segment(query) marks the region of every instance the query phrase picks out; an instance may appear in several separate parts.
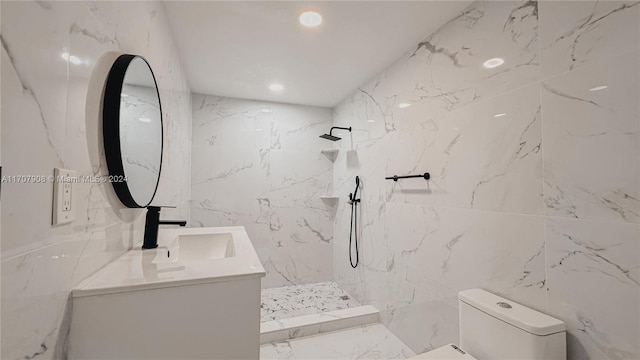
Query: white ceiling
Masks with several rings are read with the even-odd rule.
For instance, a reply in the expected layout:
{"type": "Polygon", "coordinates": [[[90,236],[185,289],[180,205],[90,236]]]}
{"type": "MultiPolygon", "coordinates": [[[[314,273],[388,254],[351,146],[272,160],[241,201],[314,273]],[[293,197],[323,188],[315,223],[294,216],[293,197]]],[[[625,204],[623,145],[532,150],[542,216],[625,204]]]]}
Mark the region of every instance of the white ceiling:
{"type": "Polygon", "coordinates": [[[471,1],[336,1],[314,2],[292,1],[167,1],[165,6],[192,92],[240,98],[332,107],[393,62],[462,10],[471,1]],[[299,14],[306,10],[315,10],[323,15],[323,23],[317,28],[305,28],[298,21],[299,14]],[[277,94],[269,90],[268,85],[274,82],[282,83],[286,88],[277,94]]]}

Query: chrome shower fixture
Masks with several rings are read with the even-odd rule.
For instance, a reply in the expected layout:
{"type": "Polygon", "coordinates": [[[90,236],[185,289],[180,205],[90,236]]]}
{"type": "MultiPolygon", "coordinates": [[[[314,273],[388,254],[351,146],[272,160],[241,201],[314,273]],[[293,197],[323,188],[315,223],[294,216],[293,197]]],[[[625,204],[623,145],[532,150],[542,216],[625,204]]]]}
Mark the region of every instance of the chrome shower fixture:
{"type": "Polygon", "coordinates": [[[320,135],[320,139],[321,138],[333,141],[341,140],[341,138],[336,136],[334,136],[332,135],[332,131],[335,129],[348,130],[350,133],[352,129],[351,127],[347,128],[343,127],[332,127],[329,134],[326,134],[320,135]]]}

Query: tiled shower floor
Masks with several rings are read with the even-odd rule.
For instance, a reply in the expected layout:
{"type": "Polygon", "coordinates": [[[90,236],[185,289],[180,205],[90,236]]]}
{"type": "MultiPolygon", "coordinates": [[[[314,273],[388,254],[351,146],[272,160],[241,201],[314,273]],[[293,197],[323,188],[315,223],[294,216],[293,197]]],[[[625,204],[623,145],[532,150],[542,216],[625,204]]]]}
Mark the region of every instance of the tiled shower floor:
{"type": "Polygon", "coordinates": [[[276,320],[287,318],[320,313],[360,306],[360,304],[347,293],[335,282],[322,282],[312,284],[289,286],[265,289],[262,290],[261,313],[261,322],[276,320]]]}
{"type": "MultiPolygon", "coordinates": [[[[320,333],[314,332],[314,326],[291,330],[292,335],[280,341],[266,340],[260,348],[260,360],[277,360],[338,359],[342,360],[359,359],[405,359],[415,354],[379,322],[353,327],[353,323],[347,327],[333,331],[320,333]]],[[[312,315],[353,308],[346,312],[360,313],[359,309],[372,308],[371,306],[362,306],[335,282],[324,282],[320,283],[266,289],[262,289],[261,319],[261,331],[270,324],[280,326],[289,321],[298,322],[312,315]]],[[[330,313],[323,316],[335,317],[330,313]]],[[[263,333],[261,336],[271,336],[263,333]]],[[[322,320],[322,316],[317,317],[322,320]]]]}

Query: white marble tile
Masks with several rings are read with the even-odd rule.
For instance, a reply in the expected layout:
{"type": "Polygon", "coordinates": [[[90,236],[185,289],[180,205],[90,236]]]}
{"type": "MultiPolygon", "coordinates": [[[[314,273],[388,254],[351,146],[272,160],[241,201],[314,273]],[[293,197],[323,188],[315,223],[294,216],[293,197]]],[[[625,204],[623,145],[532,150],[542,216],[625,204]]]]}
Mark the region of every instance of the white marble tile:
{"type": "MultiPolygon", "coordinates": [[[[68,16],[69,6],[65,4],[40,5],[34,2],[2,4],[5,18],[2,24],[2,99],[3,135],[2,144],[6,155],[9,151],[22,156],[6,156],[3,160],[3,175],[53,175],[53,167],[62,167],[64,163],[65,121],[67,98],[68,65],[61,55],[69,52],[69,39],[67,31],[71,21],[68,16]],[[25,18],[31,19],[36,26],[29,25],[25,18]],[[24,143],[29,143],[29,148],[25,150],[24,143]]],[[[3,187],[3,232],[15,236],[3,236],[2,247],[3,252],[22,247],[30,243],[47,243],[51,217],[51,207],[34,207],[25,201],[24,194],[29,193],[36,199],[52,199],[52,187],[50,183],[38,184],[19,184],[5,183],[3,187]]]]}
{"type": "MultiPolygon", "coordinates": [[[[383,322],[416,352],[422,352],[432,347],[457,341],[457,292],[464,289],[480,287],[542,311],[546,311],[544,243],[544,221],[543,217],[462,209],[448,208],[390,202],[384,204],[383,230],[364,238],[363,249],[374,248],[378,254],[373,257],[379,259],[372,264],[365,261],[359,269],[351,269],[345,259],[346,247],[342,245],[340,253],[334,251],[336,279],[359,300],[381,309],[383,322]]],[[[336,230],[347,228],[336,223],[336,230]]],[[[348,218],[337,213],[338,219],[348,218]]]]}
{"type": "MultiPolygon", "coordinates": [[[[541,151],[542,137],[539,85],[533,84],[523,88],[468,106],[439,118],[423,119],[420,115],[413,116],[411,125],[390,134],[387,155],[386,176],[430,173],[431,180],[411,179],[396,182],[386,181],[384,185],[388,200],[437,205],[536,214],[542,214],[542,155],[541,151]]],[[[420,104],[416,104],[414,109],[421,110],[420,104]]]]}
{"type": "Polygon", "coordinates": [[[546,221],[548,268],[548,307],[551,314],[563,320],[567,325],[568,357],[574,359],[588,358],[633,359],[640,357],[640,344],[637,340],[639,336],[640,302],[640,228],[637,224],[607,223],[566,219],[551,218],[546,221]]]}
{"type": "Polygon", "coordinates": [[[389,245],[390,299],[391,304],[407,304],[434,299],[447,299],[452,307],[457,305],[457,291],[479,287],[542,311],[545,310],[544,230],[543,217],[449,208],[427,207],[407,204],[389,203],[387,207],[387,233],[389,245]]]}
{"type": "Polygon", "coordinates": [[[299,246],[323,244],[331,245],[333,241],[333,234],[330,215],[325,208],[317,207],[298,207],[280,206],[272,200],[270,205],[273,212],[270,225],[271,233],[271,246],[276,247],[299,246]]]}
{"type": "Polygon", "coordinates": [[[320,135],[328,133],[332,125],[332,109],[326,108],[284,104],[267,103],[264,107],[268,107],[272,110],[271,117],[271,125],[270,141],[272,149],[289,150],[301,151],[302,150],[308,150],[313,154],[327,146],[327,140],[319,138],[320,135]]]}
{"type": "Polygon", "coordinates": [[[262,289],[261,294],[261,322],[272,320],[278,320],[303,315],[316,314],[324,312],[337,310],[360,306],[361,305],[346,292],[336,282],[331,281],[325,282],[262,289]]]}
{"type": "Polygon", "coordinates": [[[458,306],[439,300],[432,300],[396,307],[381,313],[382,323],[384,324],[409,347],[417,353],[422,353],[449,343],[459,343],[458,306]]]}
{"type": "Polygon", "coordinates": [[[191,199],[196,200],[214,200],[217,206],[227,209],[244,210],[255,204],[256,199],[268,190],[267,178],[269,171],[269,135],[270,129],[266,118],[269,114],[261,113],[259,104],[254,102],[200,95],[195,95],[193,101],[193,128],[192,149],[193,155],[191,199]]]}
{"type": "Polygon", "coordinates": [[[267,103],[211,96],[199,94],[193,94],[193,146],[203,146],[237,147],[242,146],[254,150],[263,148],[268,149],[270,145],[271,122],[273,121],[273,113],[267,113],[260,111],[267,108],[267,103]]]}
{"type": "Polygon", "coordinates": [[[628,52],[638,52],[640,41],[640,25],[638,21],[639,7],[637,1],[539,1],[540,41],[543,74],[549,76],[575,69],[597,60],[607,59],[628,52]]]}
{"type": "Polygon", "coordinates": [[[351,136],[338,144],[341,152],[334,166],[341,169],[334,177],[334,192],[341,195],[350,185],[355,174],[367,181],[362,196],[373,201],[390,200],[538,214],[542,212],[541,193],[541,158],[540,99],[538,86],[534,84],[512,92],[508,92],[539,80],[537,53],[537,3],[511,2],[475,2],[460,16],[450,21],[391,67],[362,87],[336,108],[334,122],[339,126],[354,126],[351,136]],[[427,171],[432,173],[432,181],[411,180],[395,183],[383,180],[385,176],[422,173],[427,171]],[[481,64],[490,54],[506,58],[505,66],[493,70],[484,69],[481,64]],[[400,109],[397,105],[402,101],[412,103],[411,107],[400,109]],[[489,46],[484,38],[495,40],[489,46]]]}
{"type": "Polygon", "coordinates": [[[297,359],[294,357],[293,350],[289,342],[287,341],[276,343],[261,345],[260,350],[260,360],[269,360],[292,359],[297,359]]]}
{"type": "Polygon", "coordinates": [[[575,218],[635,222],[640,221],[640,165],[637,160],[640,147],[640,109],[636,103],[640,95],[638,85],[640,79],[637,54],[631,54],[592,64],[547,80],[543,83],[542,102],[543,108],[545,201],[547,214],[575,218]]]}
{"type": "MultiPolygon", "coordinates": [[[[334,124],[355,127],[351,135],[335,145],[341,150],[334,163],[334,193],[339,196],[334,223],[334,275],[337,282],[364,304],[372,303],[381,310],[382,321],[416,352],[457,340],[457,291],[477,286],[544,312],[552,310],[552,289],[545,293],[552,256],[546,246],[545,220],[560,216],[599,221],[638,223],[640,191],[638,62],[640,6],[635,2],[477,1],[339,104],[334,111],[334,124]],[[348,263],[349,207],[344,202],[357,174],[363,180],[362,224],[375,219],[369,235],[362,229],[362,247],[366,265],[352,270],[348,263]],[[422,173],[429,170],[432,180],[383,181],[384,176],[422,173]],[[484,60],[494,57],[504,58],[505,64],[492,70],[481,67],[484,60]],[[400,102],[408,102],[411,107],[398,108],[400,102]],[[384,215],[373,215],[382,208],[384,215]]],[[[583,352],[571,350],[569,359],[637,357],[635,353],[611,340],[606,340],[623,350],[608,352],[586,344],[583,352]]],[[[582,307],[581,319],[600,319],[607,310],[603,302],[582,307]]],[[[598,326],[599,334],[569,336],[610,339],[616,334],[606,326],[598,326]]],[[[625,326],[639,326],[638,316],[631,316],[625,326]]],[[[574,329],[588,327],[575,320],[574,329]]],[[[628,338],[636,340],[640,337],[632,330],[628,338]]],[[[608,228],[592,222],[594,230],[608,228]]],[[[589,297],[585,292],[576,304],[589,297]]]]}
{"type": "MultiPolygon", "coordinates": [[[[329,323],[334,321],[365,316],[374,315],[372,323],[379,321],[379,311],[370,305],[366,305],[362,306],[358,306],[346,308],[338,310],[325,311],[303,315],[282,318],[275,320],[268,320],[260,322],[261,335],[270,334],[284,330],[289,331],[298,329],[302,327],[329,323]]],[[[347,328],[367,324],[367,323],[350,326],[345,326],[340,328],[347,328]]],[[[270,342],[281,341],[275,340],[270,342]]],[[[296,337],[301,337],[296,334],[296,337]]]]}
{"type": "Polygon", "coordinates": [[[191,183],[192,185],[192,200],[212,200],[224,207],[234,207],[238,209],[243,209],[254,203],[257,198],[263,197],[269,188],[267,182],[269,151],[257,151],[239,144],[235,147],[203,146],[194,146],[192,150],[194,157],[191,183]],[[224,156],[214,156],[217,154],[224,154],[224,156]]]}
{"type": "Polygon", "coordinates": [[[321,153],[325,142],[318,136],[331,128],[331,109],[235,99],[195,94],[193,102],[192,192],[191,197],[192,223],[196,226],[215,226],[230,224],[245,226],[268,273],[263,282],[263,288],[331,280],[332,209],[319,198],[332,193],[332,162],[321,153]]]}
{"type": "MultiPolygon", "coordinates": [[[[150,60],[160,86],[165,120],[165,161],[161,182],[168,183],[167,196],[183,207],[175,211],[188,218],[191,114],[189,92],[174,46],[167,36],[170,31],[161,5],[152,3],[99,3],[100,11],[95,12],[84,2],[2,2],[2,115],[4,128],[2,146],[5,154],[13,154],[3,158],[3,174],[52,174],[54,166],[76,170],[78,175],[105,174],[99,129],[99,108],[101,91],[110,65],[108,61],[117,51],[140,54],[150,60]]],[[[65,358],[64,342],[68,325],[67,297],[69,290],[81,280],[141,240],[145,221],[141,211],[122,209],[109,184],[74,184],[74,204],[76,219],[71,225],[51,227],[52,184],[22,186],[3,184],[2,273],[2,358],[65,358]]]]}
{"type": "Polygon", "coordinates": [[[81,244],[75,243],[67,243],[62,246],[53,245],[32,252],[27,255],[3,259],[2,264],[2,327],[3,357],[20,358],[31,356],[42,356],[46,358],[53,358],[53,353],[56,346],[58,334],[57,328],[62,319],[67,300],[67,294],[64,290],[71,285],[70,280],[73,274],[74,261],[78,256],[81,249],[81,244]],[[55,271],[58,275],[57,279],[51,279],[48,273],[55,271]]]}
{"type": "Polygon", "coordinates": [[[191,211],[190,226],[194,227],[217,226],[244,226],[255,248],[258,250],[268,246],[271,241],[270,221],[272,212],[267,201],[263,199],[255,200],[256,204],[244,209],[239,209],[235,207],[227,208],[218,203],[213,199],[209,200],[194,200],[190,202],[191,211]]]}
{"type": "Polygon", "coordinates": [[[267,288],[291,285],[303,284],[326,281],[330,281],[333,279],[330,259],[332,254],[332,247],[330,243],[319,242],[321,243],[309,244],[300,246],[280,247],[271,247],[260,249],[256,249],[267,274],[262,280],[262,287],[267,288]]]}
{"type": "MultiPolygon", "coordinates": [[[[106,35],[101,23],[85,8],[77,8],[68,15],[74,19],[69,30],[69,52],[81,60],[81,64],[70,64],[68,71],[69,77],[67,84],[68,97],[66,108],[66,134],[64,152],[64,167],[77,171],[78,175],[88,176],[93,175],[103,176],[108,174],[101,145],[100,106],[102,87],[112,60],[117,56],[117,47],[114,40],[106,35]]],[[[123,208],[117,199],[110,184],[88,184],[78,183],[74,187],[76,219],[73,224],[76,232],[83,227],[85,231],[99,230],[106,226],[112,226],[121,222],[122,216],[120,212],[123,208]]]]}
{"type": "Polygon", "coordinates": [[[291,206],[320,205],[320,196],[331,195],[332,189],[332,163],[320,152],[318,148],[308,150],[280,150],[274,149],[269,151],[269,172],[267,181],[269,189],[259,196],[266,197],[276,200],[279,204],[291,206]]]}
{"type": "MultiPolygon", "coordinates": [[[[349,256],[350,206],[343,202],[339,203],[340,209],[336,215],[336,220],[334,224],[334,278],[340,283],[342,287],[359,300],[375,306],[380,309],[385,309],[387,305],[387,267],[388,263],[387,248],[387,238],[385,234],[385,203],[364,201],[358,204],[358,236],[359,264],[354,270],[351,266],[349,256]]],[[[352,243],[352,259],[355,263],[355,247],[352,243]]]]}
{"type": "MultiPolygon", "coordinates": [[[[418,44],[413,52],[409,53],[399,63],[401,67],[393,69],[392,77],[384,80],[398,84],[390,86],[397,102],[426,103],[431,112],[440,113],[454,109],[469,103],[493,96],[518,87],[539,79],[539,72],[537,2],[508,1],[476,1],[464,10],[462,14],[448,21],[437,31],[418,44]],[[485,61],[495,57],[504,59],[504,65],[493,69],[487,69],[482,66],[485,61]]],[[[386,128],[397,128],[401,123],[400,119],[394,119],[393,124],[386,128]]],[[[395,113],[401,113],[403,109],[398,109],[395,113]]]]}
{"type": "MultiPolygon", "coordinates": [[[[60,357],[64,349],[65,323],[67,300],[69,289],[105,264],[111,261],[131,246],[130,236],[134,236],[131,226],[117,224],[98,231],[59,236],[53,244],[10,257],[2,259],[2,325],[3,357],[32,356],[38,353],[45,358],[53,358],[60,357]]],[[[141,236],[141,231],[135,235],[141,236]]]]}
{"type": "Polygon", "coordinates": [[[415,355],[412,351],[382,325],[376,324],[351,329],[283,342],[262,345],[260,356],[261,360],[276,359],[354,359],[358,358],[365,359],[405,359],[415,355]]]}
{"type": "Polygon", "coordinates": [[[245,207],[234,205],[229,208],[213,199],[207,200],[191,201],[191,226],[213,226],[236,225],[245,227],[268,274],[262,281],[263,288],[310,283],[331,280],[332,237],[331,216],[326,208],[314,207],[290,207],[266,198],[257,198],[255,203],[245,207]]]}
{"type": "MultiPolygon", "coordinates": [[[[339,148],[340,152],[334,164],[334,168],[345,169],[334,175],[333,188],[333,194],[344,199],[348,199],[348,194],[353,192],[355,187],[355,176],[359,176],[361,180],[361,187],[359,191],[361,198],[371,201],[383,201],[385,197],[385,188],[386,182],[384,179],[387,173],[385,167],[388,154],[388,137],[376,139],[357,142],[353,147],[346,142],[342,143],[339,148]]],[[[361,127],[363,123],[356,123],[346,118],[345,123],[340,123],[339,126],[348,126],[361,127]]],[[[340,118],[335,121],[342,121],[340,118]]]]}
{"type": "Polygon", "coordinates": [[[260,343],[263,344],[282,341],[333,331],[365,325],[379,322],[379,311],[371,305],[366,306],[360,306],[339,310],[328,311],[315,314],[299,316],[264,322],[261,323],[260,332],[260,343]]]}
{"type": "Polygon", "coordinates": [[[360,88],[336,108],[334,122],[339,126],[354,126],[351,136],[338,144],[341,153],[334,166],[341,169],[334,177],[334,191],[342,193],[355,175],[361,176],[369,186],[363,192],[363,198],[379,201],[389,197],[391,191],[402,192],[415,201],[523,212],[540,213],[540,160],[539,94],[535,86],[454,115],[446,115],[451,111],[500,94],[539,79],[537,43],[537,2],[481,2],[472,3],[460,16],[448,22],[384,72],[360,88]],[[431,182],[407,181],[393,188],[383,177],[426,171],[440,177],[431,182]],[[481,62],[495,56],[506,58],[505,66],[492,70],[484,69],[481,62]],[[403,109],[397,108],[400,102],[409,102],[413,106],[403,109]],[[509,113],[508,117],[500,119],[492,117],[500,113],[509,113]],[[476,158],[470,159],[465,156],[470,151],[478,153],[476,158]]]}

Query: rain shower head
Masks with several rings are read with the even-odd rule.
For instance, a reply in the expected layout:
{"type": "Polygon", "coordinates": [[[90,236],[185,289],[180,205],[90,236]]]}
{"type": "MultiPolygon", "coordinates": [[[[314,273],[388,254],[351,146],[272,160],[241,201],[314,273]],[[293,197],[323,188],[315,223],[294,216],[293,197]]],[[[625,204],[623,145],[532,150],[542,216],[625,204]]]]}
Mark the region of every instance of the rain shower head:
{"type": "Polygon", "coordinates": [[[341,140],[341,138],[339,137],[327,134],[322,134],[324,135],[320,135],[320,139],[321,138],[333,141],[341,140]]]}
{"type": "Polygon", "coordinates": [[[336,136],[333,136],[332,133],[333,130],[336,129],[348,130],[350,133],[352,128],[351,127],[347,128],[341,127],[332,127],[329,134],[326,134],[320,135],[320,139],[321,138],[333,141],[341,140],[341,138],[336,136]]]}

